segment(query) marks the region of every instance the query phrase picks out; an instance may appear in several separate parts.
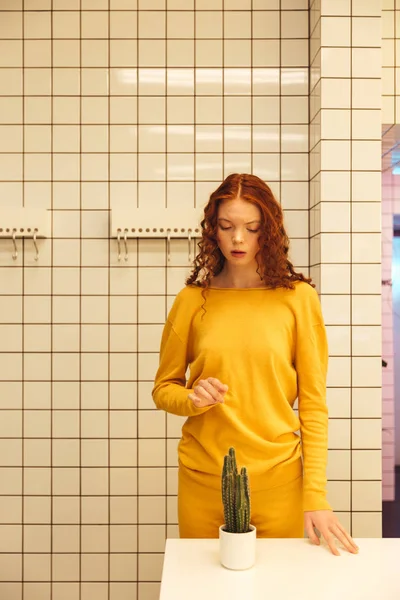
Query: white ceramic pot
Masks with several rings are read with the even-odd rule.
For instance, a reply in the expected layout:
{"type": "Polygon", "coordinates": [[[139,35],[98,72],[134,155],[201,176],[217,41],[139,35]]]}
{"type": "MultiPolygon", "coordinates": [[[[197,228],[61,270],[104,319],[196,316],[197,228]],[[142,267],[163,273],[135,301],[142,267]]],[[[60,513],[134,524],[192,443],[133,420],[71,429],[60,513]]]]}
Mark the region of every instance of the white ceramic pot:
{"type": "Polygon", "coordinates": [[[232,533],[224,531],[225,524],[219,527],[219,537],[220,559],[221,564],[225,567],[232,570],[243,570],[248,569],[254,566],[256,559],[256,527],[250,524],[250,531],[246,533],[232,533]]]}

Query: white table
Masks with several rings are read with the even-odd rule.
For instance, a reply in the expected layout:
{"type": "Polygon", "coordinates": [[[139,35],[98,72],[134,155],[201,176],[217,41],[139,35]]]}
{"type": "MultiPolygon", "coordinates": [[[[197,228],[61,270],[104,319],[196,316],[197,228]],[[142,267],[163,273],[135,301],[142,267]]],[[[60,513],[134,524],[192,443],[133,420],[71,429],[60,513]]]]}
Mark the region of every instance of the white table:
{"type": "Polygon", "coordinates": [[[307,539],[257,539],[257,562],[254,568],[247,571],[229,571],[219,564],[219,539],[167,539],[162,578],[160,600],[348,600],[400,600],[400,538],[360,538],[355,540],[360,549],[358,556],[340,549],[341,557],[334,556],[323,541],[320,547],[312,545],[307,539]]]}

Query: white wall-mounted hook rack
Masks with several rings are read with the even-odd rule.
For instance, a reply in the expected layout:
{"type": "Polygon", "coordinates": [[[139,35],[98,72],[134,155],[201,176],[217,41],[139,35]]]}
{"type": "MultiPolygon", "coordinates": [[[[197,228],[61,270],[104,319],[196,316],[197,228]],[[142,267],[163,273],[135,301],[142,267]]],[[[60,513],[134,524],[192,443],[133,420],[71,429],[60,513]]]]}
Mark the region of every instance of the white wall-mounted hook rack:
{"type": "Polygon", "coordinates": [[[18,238],[32,238],[35,249],[35,261],[38,261],[39,252],[36,242],[37,238],[44,238],[49,236],[51,228],[50,219],[50,213],[47,209],[28,207],[0,207],[0,238],[11,238],[13,243],[13,251],[12,256],[13,260],[17,260],[18,256],[17,241],[18,238]]]}
{"type": "Polygon", "coordinates": [[[201,237],[200,221],[202,217],[201,211],[197,209],[157,209],[151,215],[149,209],[137,208],[119,208],[111,210],[111,237],[118,237],[118,234],[130,238],[167,238],[169,233],[169,238],[187,238],[189,234],[193,237],[201,237]]]}
{"type": "Polygon", "coordinates": [[[187,209],[167,208],[156,210],[152,215],[148,209],[128,207],[112,209],[111,214],[111,229],[110,236],[118,239],[118,260],[121,260],[121,241],[123,238],[125,245],[125,254],[124,261],[128,260],[126,239],[129,238],[167,238],[167,249],[168,263],[170,259],[170,243],[172,238],[188,239],[188,256],[189,264],[192,260],[191,244],[193,240],[201,237],[201,229],[200,222],[203,217],[203,212],[198,209],[191,208],[187,209]]]}

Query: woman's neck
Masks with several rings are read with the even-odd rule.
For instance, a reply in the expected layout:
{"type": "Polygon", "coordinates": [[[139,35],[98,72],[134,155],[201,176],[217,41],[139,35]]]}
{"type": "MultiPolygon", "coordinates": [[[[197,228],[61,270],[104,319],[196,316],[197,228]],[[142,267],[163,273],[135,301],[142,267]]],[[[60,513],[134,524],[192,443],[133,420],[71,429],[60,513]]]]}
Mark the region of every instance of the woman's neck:
{"type": "Polygon", "coordinates": [[[265,287],[265,284],[262,280],[257,272],[247,270],[243,272],[237,269],[226,269],[224,267],[220,274],[213,278],[211,284],[212,286],[228,288],[248,288],[265,287]]]}

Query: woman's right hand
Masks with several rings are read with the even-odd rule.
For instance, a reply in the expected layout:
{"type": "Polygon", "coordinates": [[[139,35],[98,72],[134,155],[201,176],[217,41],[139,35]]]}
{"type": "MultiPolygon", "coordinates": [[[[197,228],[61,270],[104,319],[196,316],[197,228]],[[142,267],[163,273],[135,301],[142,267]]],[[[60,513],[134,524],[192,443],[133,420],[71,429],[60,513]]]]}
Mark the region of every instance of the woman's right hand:
{"type": "Polygon", "coordinates": [[[212,405],[224,402],[224,397],[229,388],[226,384],[222,384],[218,379],[211,377],[208,378],[200,380],[193,390],[194,393],[189,394],[189,398],[197,408],[201,408],[212,405]]]}

